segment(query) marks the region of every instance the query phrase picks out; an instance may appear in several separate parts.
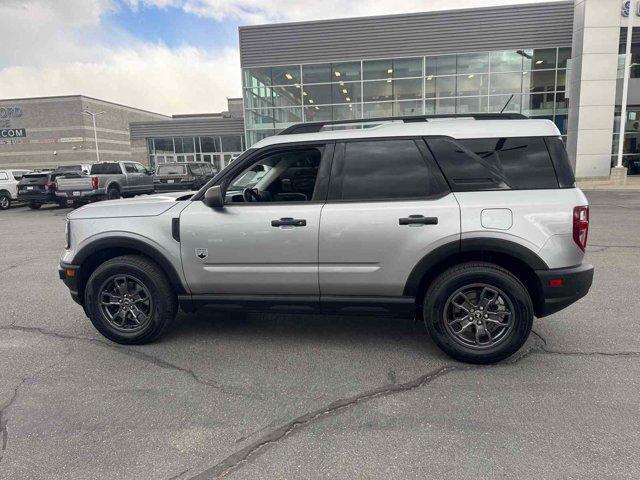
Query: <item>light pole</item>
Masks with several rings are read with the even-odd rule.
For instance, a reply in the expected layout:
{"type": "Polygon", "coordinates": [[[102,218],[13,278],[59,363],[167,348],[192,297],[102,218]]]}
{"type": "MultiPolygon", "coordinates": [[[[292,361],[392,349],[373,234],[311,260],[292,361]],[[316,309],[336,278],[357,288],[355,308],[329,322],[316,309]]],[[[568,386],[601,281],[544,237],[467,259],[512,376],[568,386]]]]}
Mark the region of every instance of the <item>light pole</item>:
{"type": "Polygon", "coordinates": [[[624,64],[622,93],[620,119],[618,141],[618,147],[616,168],[620,169],[623,167],[622,162],[623,156],[626,125],[627,110],[628,86],[630,74],[631,58],[631,50],[633,27],[633,17],[636,11],[634,7],[634,1],[630,1],[629,4],[626,41],[625,48],[625,60],[624,64]]]}
{"type": "Polygon", "coordinates": [[[96,112],[92,112],[85,108],[82,112],[83,114],[91,116],[92,118],[94,133],[95,146],[96,150],[97,162],[100,162],[99,150],[98,143],[96,123],[96,117],[100,115],[105,113],[105,111],[96,112]]]}

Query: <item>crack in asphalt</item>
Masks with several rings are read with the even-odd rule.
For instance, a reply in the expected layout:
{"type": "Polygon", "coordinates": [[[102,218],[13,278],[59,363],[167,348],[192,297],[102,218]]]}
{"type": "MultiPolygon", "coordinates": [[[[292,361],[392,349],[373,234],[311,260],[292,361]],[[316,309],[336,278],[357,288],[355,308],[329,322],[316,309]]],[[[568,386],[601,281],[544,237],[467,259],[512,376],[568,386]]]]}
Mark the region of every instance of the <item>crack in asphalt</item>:
{"type": "Polygon", "coordinates": [[[604,251],[610,248],[634,249],[640,249],[640,245],[613,245],[593,244],[589,244],[588,247],[596,247],[602,249],[600,250],[596,250],[599,252],[604,251]]]}
{"type": "Polygon", "coordinates": [[[30,263],[34,261],[42,259],[46,257],[30,257],[12,264],[7,267],[0,269],[0,274],[4,273],[11,270],[19,267],[20,266],[30,263]]]}
{"type": "Polygon", "coordinates": [[[570,356],[595,356],[618,357],[640,357],[640,351],[619,351],[615,352],[593,351],[584,351],[576,350],[568,351],[552,349],[547,346],[547,342],[542,335],[532,329],[531,333],[537,337],[543,343],[537,347],[540,351],[546,354],[570,356]]]}
{"type": "Polygon", "coordinates": [[[41,334],[65,340],[76,340],[98,345],[121,353],[152,364],[160,368],[176,371],[188,375],[196,382],[202,385],[214,388],[228,395],[262,399],[260,395],[248,393],[238,388],[226,386],[212,380],[202,377],[192,370],[169,362],[153,355],[137,350],[118,345],[105,342],[95,338],[70,335],[47,330],[40,327],[31,327],[12,324],[8,326],[1,326],[0,330],[10,330],[41,334]]]}
{"type": "Polygon", "coordinates": [[[6,448],[8,441],[8,430],[7,428],[8,422],[6,418],[6,413],[18,397],[18,392],[27,379],[29,377],[23,377],[13,390],[13,392],[7,403],[0,408],[0,462],[2,461],[6,448]]]}
{"type": "Polygon", "coordinates": [[[534,345],[510,360],[496,365],[483,366],[456,364],[446,365],[404,383],[392,383],[346,398],[336,400],[325,406],[297,417],[263,436],[259,439],[227,457],[220,462],[198,474],[189,478],[190,480],[221,479],[234,472],[251,459],[263,453],[270,446],[279,442],[299,430],[316,421],[341,412],[362,403],[378,398],[419,389],[452,372],[492,368],[513,364],[526,357],[534,351],[537,346],[534,345]]]}

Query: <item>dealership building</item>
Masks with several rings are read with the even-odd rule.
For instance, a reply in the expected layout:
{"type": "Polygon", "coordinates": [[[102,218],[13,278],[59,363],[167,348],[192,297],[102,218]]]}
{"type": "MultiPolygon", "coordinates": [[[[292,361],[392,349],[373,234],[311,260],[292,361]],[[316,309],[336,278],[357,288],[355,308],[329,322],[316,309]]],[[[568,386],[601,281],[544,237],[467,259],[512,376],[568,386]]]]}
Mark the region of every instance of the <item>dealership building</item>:
{"type": "MultiPolygon", "coordinates": [[[[371,17],[241,27],[239,31],[246,135],[248,146],[297,122],[430,114],[461,114],[483,112],[514,112],[554,121],[564,138],[578,178],[609,177],[617,145],[622,77],[619,63],[624,61],[624,43],[629,13],[640,26],[639,11],[632,5],[627,15],[620,0],[577,0],[371,17]]],[[[637,169],[640,102],[639,69],[632,66],[624,151],[630,174],[639,173],[637,169]]],[[[640,40],[638,36],[633,45],[634,60],[640,60],[640,40]]]]}
{"type": "Polygon", "coordinates": [[[242,99],[229,99],[227,112],[209,114],[165,116],[80,96],[0,101],[0,166],[50,166],[66,162],[92,161],[95,151],[91,118],[81,113],[83,109],[109,112],[97,119],[101,158],[108,160],[125,155],[152,165],[165,162],[205,160],[223,169],[239,152],[295,123],[395,116],[513,112],[554,121],[561,133],[579,179],[619,177],[626,169],[615,168],[619,139],[626,32],[629,19],[639,26],[632,32],[630,76],[624,126],[623,164],[632,176],[640,173],[640,11],[636,0],[570,0],[564,1],[356,18],[250,26],[239,28],[239,45],[242,74],[242,99]]]}

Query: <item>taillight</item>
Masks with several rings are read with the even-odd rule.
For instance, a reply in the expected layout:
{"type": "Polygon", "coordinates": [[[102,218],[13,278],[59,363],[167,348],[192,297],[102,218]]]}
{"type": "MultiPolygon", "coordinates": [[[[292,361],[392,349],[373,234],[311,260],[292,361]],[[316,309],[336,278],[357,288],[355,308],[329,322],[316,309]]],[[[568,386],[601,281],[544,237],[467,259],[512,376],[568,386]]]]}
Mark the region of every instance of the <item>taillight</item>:
{"type": "Polygon", "coordinates": [[[93,190],[97,190],[99,187],[99,177],[95,176],[93,176],[92,179],[92,188],[93,190]]]}
{"type": "Polygon", "coordinates": [[[576,206],[573,210],[573,238],[575,242],[583,252],[586,250],[587,241],[589,225],[589,206],[576,206]]]}
{"type": "Polygon", "coordinates": [[[50,183],[46,183],[44,186],[45,190],[54,190],[56,186],[56,184],[52,182],[50,183]]]}

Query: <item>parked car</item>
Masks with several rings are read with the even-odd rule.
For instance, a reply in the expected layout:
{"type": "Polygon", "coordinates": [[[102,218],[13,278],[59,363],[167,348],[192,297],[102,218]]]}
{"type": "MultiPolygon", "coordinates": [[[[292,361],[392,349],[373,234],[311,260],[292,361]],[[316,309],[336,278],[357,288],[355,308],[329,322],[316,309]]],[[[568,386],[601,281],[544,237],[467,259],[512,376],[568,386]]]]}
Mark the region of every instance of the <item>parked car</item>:
{"type": "Polygon", "coordinates": [[[56,196],[56,178],[64,173],[56,171],[41,171],[39,172],[31,172],[24,174],[18,185],[18,200],[26,202],[31,209],[38,209],[45,204],[57,203],[61,208],[67,205],[67,200],[56,196]]]}
{"type": "Polygon", "coordinates": [[[13,170],[0,170],[0,210],[5,210],[9,209],[14,201],[18,200],[18,191],[17,186],[23,175],[29,171],[27,170],[13,170]]]}
{"type": "Polygon", "coordinates": [[[185,190],[198,190],[214,176],[217,172],[209,162],[181,162],[179,163],[170,163],[162,164],[157,166],[154,178],[154,184],[156,192],[161,192],[185,190]]]}
{"type": "Polygon", "coordinates": [[[75,203],[86,203],[106,199],[116,199],[122,196],[126,198],[141,194],[148,194],[154,192],[153,173],[140,163],[127,161],[118,162],[102,162],[91,165],[90,175],[76,174],[66,174],[57,179],[56,194],[60,199],[71,200],[75,203]]]}
{"type": "Polygon", "coordinates": [[[415,316],[423,320],[436,345],[460,362],[493,363],[514,354],[528,338],[534,319],[558,312],[587,294],[592,282],[593,267],[584,261],[589,225],[589,204],[576,183],[560,134],[553,122],[510,114],[489,114],[431,121],[430,116],[379,120],[369,129],[324,129],[332,123],[350,126],[351,121],[295,125],[277,135],[262,139],[194,195],[170,194],[91,205],[68,215],[67,244],[60,261],[60,276],[99,332],[122,345],[151,342],[169,329],[180,305],[187,312],[205,305],[235,311],[253,311],[415,316]],[[271,167],[251,187],[237,188],[258,165],[271,167]]]}

